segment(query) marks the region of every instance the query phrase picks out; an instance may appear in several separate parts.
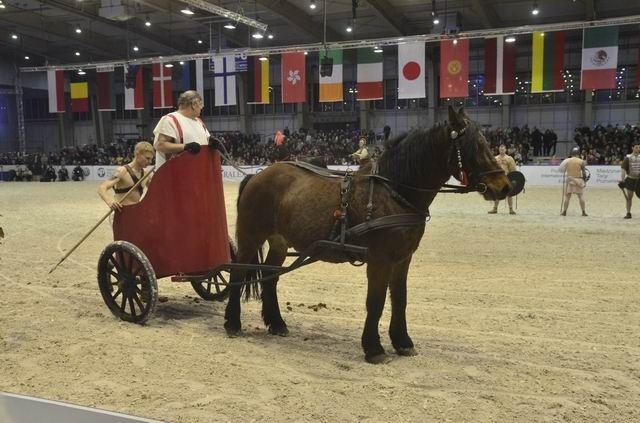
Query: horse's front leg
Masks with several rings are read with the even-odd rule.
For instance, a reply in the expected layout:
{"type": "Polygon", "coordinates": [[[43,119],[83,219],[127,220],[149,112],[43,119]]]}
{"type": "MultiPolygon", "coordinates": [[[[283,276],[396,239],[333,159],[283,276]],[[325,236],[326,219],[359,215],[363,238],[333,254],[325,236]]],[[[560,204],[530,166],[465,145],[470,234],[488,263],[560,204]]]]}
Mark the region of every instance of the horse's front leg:
{"type": "Polygon", "coordinates": [[[396,351],[399,355],[408,356],[413,356],[417,354],[412,341],[408,334],[406,320],[407,288],[407,279],[408,269],[412,258],[410,257],[394,267],[393,274],[389,285],[392,308],[391,319],[389,329],[389,336],[396,351]]]}
{"type": "Polygon", "coordinates": [[[367,315],[361,341],[365,356],[366,361],[373,364],[379,364],[388,362],[389,358],[381,344],[378,329],[379,322],[385,303],[387,287],[392,273],[392,269],[391,264],[381,257],[371,258],[367,266],[368,289],[366,303],[367,315]]]}

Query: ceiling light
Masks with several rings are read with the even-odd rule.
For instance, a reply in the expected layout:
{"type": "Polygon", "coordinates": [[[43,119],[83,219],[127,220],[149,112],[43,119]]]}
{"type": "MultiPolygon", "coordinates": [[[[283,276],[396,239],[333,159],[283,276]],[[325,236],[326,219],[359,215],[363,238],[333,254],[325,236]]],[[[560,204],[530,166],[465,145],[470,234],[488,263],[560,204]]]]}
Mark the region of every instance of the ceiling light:
{"type": "Polygon", "coordinates": [[[267,39],[273,39],[274,37],[273,33],[268,33],[267,37],[269,38],[267,39]]]}
{"type": "Polygon", "coordinates": [[[516,41],[516,38],[513,36],[508,36],[505,38],[505,42],[510,43],[512,43],[516,41]]]}
{"type": "Polygon", "coordinates": [[[539,13],[539,9],[537,3],[537,1],[535,1],[534,0],[533,5],[531,12],[532,15],[538,15],[539,13]]]}
{"type": "Polygon", "coordinates": [[[197,42],[197,44],[202,44],[203,43],[202,39],[198,39],[197,42]]]}
{"type": "Polygon", "coordinates": [[[383,49],[381,47],[377,46],[375,47],[374,48],[374,52],[377,53],[382,53],[383,51],[383,49]]]}
{"type": "Polygon", "coordinates": [[[457,45],[458,43],[458,39],[454,39],[453,42],[454,45],[457,45]]]}
{"type": "Polygon", "coordinates": [[[18,39],[18,35],[16,34],[12,34],[11,37],[12,39],[16,40],[18,39]]]}
{"type": "Polygon", "coordinates": [[[439,19],[437,15],[434,15],[433,19],[433,23],[434,25],[438,25],[440,23],[439,19]]]}
{"type": "Polygon", "coordinates": [[[75,51],[75,56],[79,56],[82,54],[78,51],[75,51]]]}
{"type": "Polygon", "coordinates": [[[132,50],[135,52],[138,52],[139,51],[139,47],[137,46],[133,46],[132,50]]]}
{"type": "Polygon", "coordinates": [[[185,6],[181,11],[183,14],[188,15],[192,15],[195,13],[189,8],[191,7],[185,6]]]}
{"type": "Polygon", "coordinates": [[[77,73],[79,74],[77,75],[85,75],[86,73],[84,70],[80,69],[79,69],[77,73]]]}
{"type": "Polygon", "coordinates": [[[315,9],[316,8],[316,4],[315,0],[311,0],[310,3],[309,7],[312,9],[315,9]]]}
{"type": "Polygon", "coordinates": [[[147,15],[145,22],[145,26],[150,27],[152,24],[149,17],[147,15]]]}
{"type": "Polygon", "coordinates": [[[308,55],[308,51],[304,51],[304,55],[308,55]]]}
{"type": "Polygon", "coordinates": [[[180,61],[179,63],[180,65],[184,65],[184,61],[180,61]]]}
{"type": "Polygon", "coordinates": [[[166,68],[172,68],[174,65],[171,63],[167,63],[163,66],[166,68]]]}
{"type": "Polygon", "coordinates": [[[261,55],[259,58],[260,61],[267,61],[268,59],[265,55],[261,55]]]}
{"type": "Polygon", "coordinates": [[[0,9],[5,9],[6,6],[5,5],[0,3],[0,9]]]}
{"type": "Polygon", "coordinates": [[[229,29],[236,29],[236,25],[232,22],[231,21],[227,22],[224,26],[224,28],[229,29]]]}
{"type": "Polygon", "coordinates": [[[78,26],[76,26],[75,31],[75,33],[80,34],[82,33],[82,29],[78,26]]]}
{"type": "Polygon", "coordinates": [[[26,60],[30,60],[30,58],[27,54],[26,56],[24,56],[25,61],[26,60]]]}
{"type": "Polygon", "coordinates": [[[346,28],[346,32],[351,33],[353,29],[352,28],[349,24],[346,28]]]}
{"type": "Polygon", "coordinates": [[[256,39],[261,39],[265,36],[262,33],[257,31],[258,32],[256,32],[251,36],[256,39]]]}

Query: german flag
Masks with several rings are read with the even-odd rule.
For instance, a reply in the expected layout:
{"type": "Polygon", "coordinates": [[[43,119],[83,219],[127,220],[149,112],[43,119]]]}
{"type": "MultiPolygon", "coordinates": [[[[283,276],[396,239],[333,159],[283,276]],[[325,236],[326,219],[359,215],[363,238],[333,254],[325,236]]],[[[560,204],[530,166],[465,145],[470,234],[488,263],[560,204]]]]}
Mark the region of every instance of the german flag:
{"type": "Polygon", "coordinates": [[[535,93],[559,91],[564,91],[563,69],[564,65],[565,37],[565,31],[559,31],[555,32],[533,32],[532,60],[532,71],[531,92],[535,93]]]}
{"type": "Polygon", "coordinates": [[[263,57],[261,61],[259,56],[253,56],[248,61],[249,82],[248,93],[249,104],[269,104],[269,60],[263,57]]]}

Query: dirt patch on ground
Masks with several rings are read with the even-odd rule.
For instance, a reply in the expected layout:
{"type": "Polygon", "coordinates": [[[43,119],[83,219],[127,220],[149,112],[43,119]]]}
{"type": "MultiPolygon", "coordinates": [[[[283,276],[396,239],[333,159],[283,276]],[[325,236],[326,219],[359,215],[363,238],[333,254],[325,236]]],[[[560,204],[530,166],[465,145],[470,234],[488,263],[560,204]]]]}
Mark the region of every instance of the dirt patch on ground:
{"type": "MultiPolygon", "coordinates": [[[[97,183],[77,183],[0,183],[0,223],[5,235],[0,244],[0,390],[75,403],[174,422],[251,421],[640,421],[640,295],[637,259],[640,219],[624,220],[624,200],[617,189],[591,190],[587,192],[589,217],[578,217],[578,204],[571,204],[569,217],[559,217],[560,189],[529,188],[519,199],[518,215],[488,215],[489,205],[476,195],[440,195],[431,207],[432,219],[409,272],[408,326],[420,355],[410,358],[396,357],[387,365],[375,366],[364,363],[360,346],[366,287],[365,268],[319,263],[282,277],[279,289],[281,308],[292,335],[286,338],[269,336],[264,329],[257,302],[243,304],[244,334],[229,340],[222,329],[224,304],[199,301],[189,285],[160,280],[160,294],[168,297],[145,327],[116,320],[103,303],[96,282],[96,265],[100,252],[111,240],[111,227],[106,223],[51,276],[46,272],[107,210],[96,194],[97,183]]],[[[228,218],[234,223],[237,184],[225,184],[228,218]]],[[[384,347],[392,351],[387,335],[388,303],[380,325],[384,347]]]]}

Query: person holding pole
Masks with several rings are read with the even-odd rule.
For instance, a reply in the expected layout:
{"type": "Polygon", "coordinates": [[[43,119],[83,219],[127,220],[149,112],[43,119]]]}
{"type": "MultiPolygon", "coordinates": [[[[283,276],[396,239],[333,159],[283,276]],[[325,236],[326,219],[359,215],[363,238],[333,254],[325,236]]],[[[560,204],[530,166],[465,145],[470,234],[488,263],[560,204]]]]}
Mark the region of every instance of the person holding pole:
{"type": "MultiPolygon", "coordinates": [[[[503,170],[507,174],[516,170],[516,164],[514,159],[510,156],[506,154],[507,148],[505,144],[500,144],[499,149],[499,154],[495,158],[498,164],[503,170]]],[[[509,214],[513,215],[517,214],[516,213],[513,208],[513,197],[507,195],[507,201],[509,209],[509,214]]],[[[498,209],[499,200],[495,200],[493,208],[487,213],[491,214],[496,214],[498,209]]]]}
{"type": "Polygon", "coordinates": [[[138,203],[142,196],[144,187],[148,185],[150,178],[146,179],[144,184],[139,184],[134,191],[124,198],[125,194],[140,180],[145,176],[145,168],[150,165],[153,159],[155,151],[152,145],[144,140],[136,144],[134,151],[134,157],[132,161],[124,166],[118,167],[111,177],[100,185],[98,189],[98,194],[107,205],[114,211],[120,211],[123,206],[138,203]],[[115,194],[113,197],[108,194],[109,189],[114,189],[115,194]]]}
{"type": "Polygon", "coordinates": [[[558,169],[563,175],[563,199],[561,215],[565,217],[570,201],[571,195],[575,193],[578,197],[583,216],[589,216],[586,212],[586,203],[584,197],[584,190],[586,186],[586,162],[579,157],[580,151],[580,147],[574,147],[571,151],[571,156],[563,161],[560,165],[558,169]]]}
{"type": "Polygon", "coordinates": [[[632,219],[631,211],[632,201],[634,193],[637,192],[640,181],[640,139],[636,138],[632,143],[632,153],[626,156],[621,166],[621,179],[618,185],[622,190],[626,200],[626,212],[625,219],[632,219]]]}

